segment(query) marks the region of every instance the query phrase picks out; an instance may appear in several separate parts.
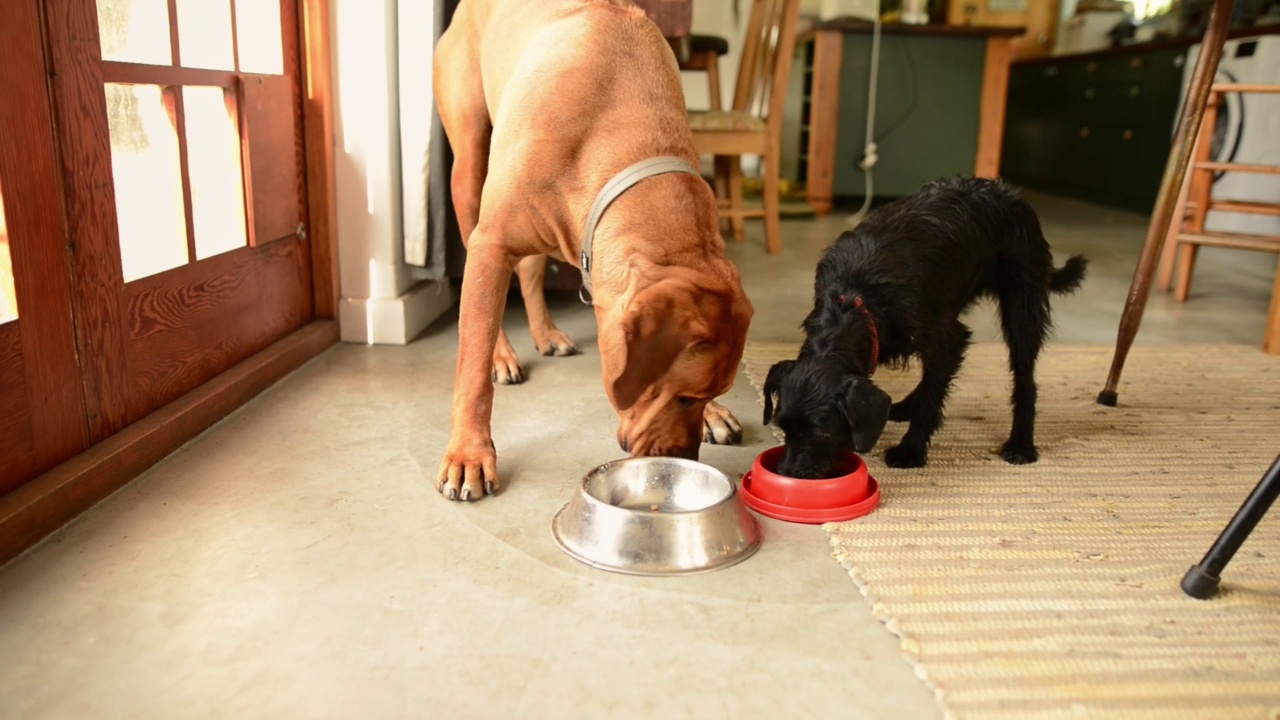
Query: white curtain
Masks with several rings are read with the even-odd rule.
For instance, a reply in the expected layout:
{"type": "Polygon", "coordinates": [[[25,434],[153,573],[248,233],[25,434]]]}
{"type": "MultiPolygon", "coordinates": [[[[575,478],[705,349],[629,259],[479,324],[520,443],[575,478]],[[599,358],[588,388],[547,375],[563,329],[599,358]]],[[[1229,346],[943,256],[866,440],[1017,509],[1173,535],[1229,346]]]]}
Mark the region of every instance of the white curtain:
{"type": "Polygon", "coordinates": [[[445,159],[439,149],[443,136],[434,108],[432,88],[432,54],[435,40],[444,24],[447,0],[397,0],[399,114],[403,205],[404,258],[416,277],[424,279],[440,279],[445,273],[447,187],[448,173],[439,171],[445,159]],[[436,162],[432,162],[432,144],[437,148],[436,162]]]}

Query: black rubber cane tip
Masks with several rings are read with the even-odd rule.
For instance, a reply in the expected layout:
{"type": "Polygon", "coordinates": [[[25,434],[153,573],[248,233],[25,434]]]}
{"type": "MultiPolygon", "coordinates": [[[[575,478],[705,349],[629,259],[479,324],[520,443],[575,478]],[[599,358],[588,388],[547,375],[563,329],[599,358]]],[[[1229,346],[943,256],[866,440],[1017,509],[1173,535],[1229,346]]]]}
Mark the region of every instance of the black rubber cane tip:
{"type": "Polygon", "coordinates": [[[1207,573],[1198,564],[1191,567],[1182,580],[1181,587],[1186,594],[1196,599],[1205,600],[1213,596],[1218,590],[1220,579],[1207,573]]]}
{"type": "Polygon", "coordinates": [[[1099,393],[1096,401],[1098,404],[1110,407],[1116,407],[1118,402],[1118,393],[1115,391],[1104,390],[1099,393]]]}

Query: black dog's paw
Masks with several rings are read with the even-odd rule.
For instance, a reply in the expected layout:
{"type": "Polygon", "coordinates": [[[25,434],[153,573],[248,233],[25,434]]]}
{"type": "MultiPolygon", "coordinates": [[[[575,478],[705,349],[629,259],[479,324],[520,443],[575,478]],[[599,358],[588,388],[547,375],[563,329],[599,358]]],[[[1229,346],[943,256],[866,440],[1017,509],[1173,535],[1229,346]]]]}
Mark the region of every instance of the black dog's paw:
{"type": "Polygon", "coordinates": [[[1029,464],[1037,462],[1038,458],[1038,452],[1034,445],[1019,443],[1009,441],[1005,443],[1000,452],[1000,457],[1010,464],[1019,465],[1029,464]]]}
{"type": "Polygon", "coordinates": [[[900,444],[886,450],[884,458],[886,465],[895,468],[913,468],[926,466],[927,458],[927,449],[900,444]]]}
{"type": "Polygon", "coordinates": [[[892,405],[888,416],[889,420],[895,422],[905,422],[910,420],[915,407],[913,398],[909,397],[892,405]]]}

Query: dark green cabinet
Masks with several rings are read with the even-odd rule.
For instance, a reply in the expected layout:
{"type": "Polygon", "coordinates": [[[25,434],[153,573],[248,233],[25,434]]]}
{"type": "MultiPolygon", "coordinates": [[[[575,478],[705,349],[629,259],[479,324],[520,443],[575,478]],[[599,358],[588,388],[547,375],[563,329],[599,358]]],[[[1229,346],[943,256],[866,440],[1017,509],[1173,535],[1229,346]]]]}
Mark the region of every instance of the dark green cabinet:
{"type": "Polygon", "coordinates": [[[1002,154],[1001,176],[1017,184],[1133,211],[1151,212],[1170,147],[1179,101],[1186,45],[1144,51],[1138,47],[1109,53],[1026,61],[1012,66],[1002,154]]]}

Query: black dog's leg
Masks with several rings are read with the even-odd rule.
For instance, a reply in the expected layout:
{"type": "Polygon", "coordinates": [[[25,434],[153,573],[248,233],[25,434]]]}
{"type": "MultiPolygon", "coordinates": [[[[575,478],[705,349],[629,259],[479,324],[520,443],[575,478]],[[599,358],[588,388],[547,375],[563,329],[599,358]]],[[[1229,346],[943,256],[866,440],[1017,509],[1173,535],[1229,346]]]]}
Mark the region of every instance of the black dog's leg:
{"type": "Polygon", "coordinates": [[[889,419],[894,422],[904,422],[910,420],[913,414],[917,399],[919,390],[919,385],[913,390],[901,400],[893,404],[890,410],[889,419]]]}
{"type": "Polygon", "coordinates": [[[942,423],[944,403],[952,382],[963,361],[965,352],[970,342],[971,332],[957,320],[948,326],[935,331],[929,348],[921,352],[923,372],[920,384],[909,396],[911,413],[909,428],[900,443],[885,452],[885,463],[891,467],[903,468],[924,466],[927,461],[927,453],[930,439],[942,423]]]}
{"type": "Polygon", "coordinates": [[[1003,333],[1008,347],[1010,368],[1013,375],[1013,419],[1010,437],[1001,450],[1001,458],[1012,464],[1028,464],[1038,461],[1038,452],[1034,443],[1034,432],[1037,396],[1037,387],[1034,375],[1037,359],[1049,327],[1049,309],[1047,291],[1043,286],[1024,284],[1002,294],[999,301],[1003,333]]]}

